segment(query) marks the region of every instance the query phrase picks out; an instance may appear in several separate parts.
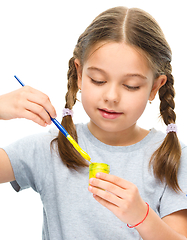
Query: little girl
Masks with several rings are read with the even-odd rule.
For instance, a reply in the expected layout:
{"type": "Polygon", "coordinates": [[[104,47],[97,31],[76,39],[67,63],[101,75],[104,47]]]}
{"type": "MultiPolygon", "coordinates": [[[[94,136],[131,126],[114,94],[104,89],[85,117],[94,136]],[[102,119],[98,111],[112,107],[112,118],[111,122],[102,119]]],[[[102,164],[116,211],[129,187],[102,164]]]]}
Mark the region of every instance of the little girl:
{"type": "MultiPolygon", "coordinates": [[[[91,157],[92,162],[103,162],[110,165],[110,174],[99,173],[88,181],[88,161],[82,158],[62,134],[55,129],[48,132],[27,137],[0,150],[0,182],[10,182],[16,191],[31,187],[40,194],[43,205],[43,240],[70,240],[75,239],[84,240],[123,240],[139,239],[150,240],[181,240],[187,238],[187,148],[178,141],[175,122],[176,116],[174,110],[174,79],[172,75],[171,62],[172,53],[162,31],[155,20],[147,13],[139,9],[129,9],[122,7],[117,7],[103,12],[93,21],[79,38],[72,57],[69,62],[68,81],[68,90],[66,97],[65,113],[61,123],[70,134],[91,157]],[[148,101],[153,101],[158,91],[160,99],[160,114],[167,127],[166,135],[154,129],[146,130],[139,127],[136,122],[142,114],[148,101]],[[88,124],[74,124],[72,120],[72,109],[77,100],[76,95],[80,88],[83,106],[90,119],[88,124]]],[[[47,95],[27,86],[0,97],[0,119],[27,118],[43,126],[51,123],[48,113],[54,118],[57,114],[47,95]]]]}

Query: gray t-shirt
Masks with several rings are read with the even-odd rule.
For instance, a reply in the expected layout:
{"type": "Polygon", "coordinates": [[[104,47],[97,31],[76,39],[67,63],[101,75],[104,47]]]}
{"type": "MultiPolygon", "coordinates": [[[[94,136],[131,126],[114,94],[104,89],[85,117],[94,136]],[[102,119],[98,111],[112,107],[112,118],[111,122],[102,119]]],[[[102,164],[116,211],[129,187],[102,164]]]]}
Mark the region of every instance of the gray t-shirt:
{"type": "MultiPolygon", "coordinates": [[[[15,175],[16,181],[12,183],[13,187],[18,191],[31,187],[40,194],[43,205],[43,240],[71,240],[75,239],[80,240],[101,240],[105,239],[110,240],[134,240],[141,239],[136,229],[129,229],[126,224],[122,222],[111,212],[96,201],[88,190],[88,168],[83,168],[78,172],[67,168],[63,163],[55,150],[51,150],[50,146],[51,140],[58,135],[57,129],[53,129],[47,133],[43,133],[27,137],[14,143],[9,146],[4,148],[10,159],[15,175]]],[[[179,183],[184,193],[176,193],[163,184],[156,180],[152,173],[148,168],[149,161],[152,154],[162,142],[165,136],[164,134],[153,129],[150,132],[144,139],[136,144],[129,146],[110,146],[101,142],[91,134],[86,125],[82,124],[76,125],[79,141],[79,145],[91,156],[92,162],[103,162],[110,165],[110,173],[125,179],[135,184],[138,188],[141,196],[161,218],[167,215],[182,209],[187,209],[187,148],[182,144],[182,152],[181,165],[179,171],[179,183]]]]}

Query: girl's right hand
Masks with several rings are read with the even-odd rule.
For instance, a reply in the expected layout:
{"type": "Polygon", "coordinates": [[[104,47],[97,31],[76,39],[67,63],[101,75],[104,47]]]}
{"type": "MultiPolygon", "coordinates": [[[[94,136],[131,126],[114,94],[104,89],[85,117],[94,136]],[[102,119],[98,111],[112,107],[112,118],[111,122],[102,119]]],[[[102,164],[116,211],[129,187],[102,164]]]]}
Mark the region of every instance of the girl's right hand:
{"type": "Polygon", "coordinates": [[[45,94],[39,91],[28,86],[25,86],[15,91],[0,96],[0,119],[4,120],[8,120],[18,118],[25,118],[33,121],[38,124],[42,126],[46,126],[51,123],[50,115],[53,119],[54,118],[56,117],[56,113],[55,109],[52,105],[48,96],[45,94]]]}

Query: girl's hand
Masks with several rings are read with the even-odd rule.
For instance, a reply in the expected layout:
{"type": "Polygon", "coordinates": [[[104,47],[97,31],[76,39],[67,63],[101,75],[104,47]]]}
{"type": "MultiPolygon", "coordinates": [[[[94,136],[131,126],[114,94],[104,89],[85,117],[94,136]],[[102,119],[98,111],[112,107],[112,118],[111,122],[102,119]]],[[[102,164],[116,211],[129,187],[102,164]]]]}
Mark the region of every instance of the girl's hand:
{"type": "Polygon", "coordinates": [[[46,125],[51,123],[50,115],[52,118],[56,117],[56,112],[50,101],[48,96],[41,92],[28,86],[25,86],[17,90],[4,95],[0,96],[0,119],[7,120],[18,118],[25,118],[33,121],[38,124],[42,126],[46,126],[46,125]],[[46,109],[49,113],[49,114],[44,110],[46,109]]]}
{"type": "Polygon", "coordinates": [[[96,178],[91,178],[89,182],[90,183],[89,190],[93,195],[96,200],[111,211],[123,222],[133,226],[141,221],[145,217],[147,210],[147,205],[140,196],[139,192],[137,188],[134,184],[116,176],[108,174],[102,173],[97,173],[96,178]]]}

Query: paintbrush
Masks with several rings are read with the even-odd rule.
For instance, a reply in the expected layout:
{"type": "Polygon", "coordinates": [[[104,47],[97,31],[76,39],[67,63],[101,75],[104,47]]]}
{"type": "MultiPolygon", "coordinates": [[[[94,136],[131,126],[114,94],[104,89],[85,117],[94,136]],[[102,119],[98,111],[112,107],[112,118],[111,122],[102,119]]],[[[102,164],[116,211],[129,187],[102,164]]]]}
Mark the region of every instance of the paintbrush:
{"type": "MultiPolygon", "coordinates": [[[[78,144],[71,136],[61,124],[54,118],[53,118],[49,115],[51,119],[51,120],[56,126],[63,134],[69,141],[73,146],[81,155],[84,158],[90,162],[92,162],[89,160],[91,160],[90,156],[84,151],[81,148],[78,144]]],[[[25,86],[25,84],[16,76],[14,76],[19,83],[23,86],[25,86]]],[[[49,114],[47,111],[46,112],[49,114]]]]}

